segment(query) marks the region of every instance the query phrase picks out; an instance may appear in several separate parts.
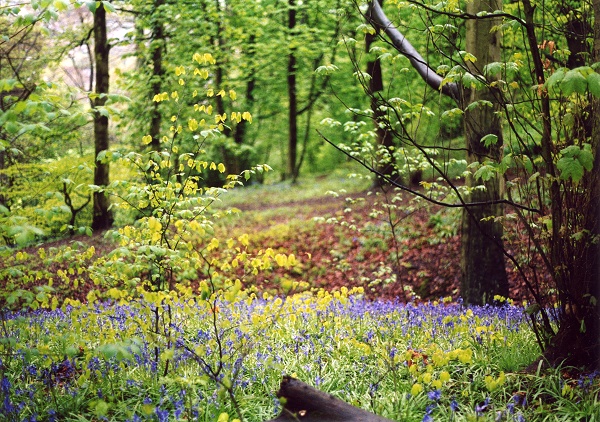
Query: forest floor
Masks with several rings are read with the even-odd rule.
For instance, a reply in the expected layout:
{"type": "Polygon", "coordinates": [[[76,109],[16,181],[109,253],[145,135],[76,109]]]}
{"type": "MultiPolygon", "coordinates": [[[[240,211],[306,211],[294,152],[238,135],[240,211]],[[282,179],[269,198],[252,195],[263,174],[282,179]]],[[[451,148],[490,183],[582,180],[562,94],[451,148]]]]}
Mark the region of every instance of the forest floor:
{"type": "MultiPolygon", "coordinates": [[[[273,203],[261,202],[259,196],[250,203],[234,205],[243,212],[233,223],[221,226],[221,230],[231,235],[245,232],[251,234],[252,243],[258,247],[271,247],[278,252],[293,252],[302,263],[301,269],[294,274],[294,279],[306,281],[313,287],[321,287],[330,290],[346,287],[363,287],[367,298],[411,300],[434,300],[450,296],[457,300],[459,294],[460,272],[460,238],[454,225],[460,225],[459,213],[440,213],[429,205],[417,207],[405,200],[396,203],[389,215],[381,205],[387,201],[363,191],[341,196],[326,195],[305,199],[273,203]],[[395,236],[391,236],[392,224],[395,236]]],[[[527,299],[526,286],[513,266],[507,263],[507,272],[512,300],[527,299]]],[[[253,282],[257,287],[277,289],[276,278],[261,277],[253,282]]]]}
{"type": "MultiPolygon", "coordinates": [[[[255,276],[245,276],[242,280],[245,285],[272,294],[281,293],[282,280],[305,281],[309,286],[331,290],[347,287],[363,287],[367,298],[410,300],[434,300],[450,296],[454,299],[459,298],[460,262],[460,241],[457,228],[460,223],[460,213],[446,210],[440,213],[429,205],[416,206],[406,199],[396,201],[377,195],[368,195],[366,191],[355,191],[337,196],[326,193],[295,195],[298,191],[310,187],[279,184],[274,187],[252,187],[241,189],[242,194],[225,199],[223,206],[238,208],[241,212],[235,216],[218,220],[215,225],[215,236],[220,239],[235,238],[247,232],[250,239],[249,250],[272,248],[277,253],[294,253],[300,263],[291,273],[280,270],[255,276]],[[396,236],[390,235],[392,227],[396,236]]],[[[91,237],[79,236],[46,243],[26,249],[34,258],[40,246],[51,252],[78,242],[80,248],[95,247],[95,256],[105,256],[116,246],[100,233],[91,237]]],[[[89,281],[76,286],[54,284],[56,295],[84,300],[89,290],[99,288],[89,281]]],[[[525,286],[512,264],[506,263],[511,299],[519,300],[528,298],[525,286]]],[[[50,269],[42,260],[33,259],[27,264],[55,274],[69,262],[52,262],[50,269]]],[[[525,240],[517,236],[508,246],[518,248],[525,240]]]]}

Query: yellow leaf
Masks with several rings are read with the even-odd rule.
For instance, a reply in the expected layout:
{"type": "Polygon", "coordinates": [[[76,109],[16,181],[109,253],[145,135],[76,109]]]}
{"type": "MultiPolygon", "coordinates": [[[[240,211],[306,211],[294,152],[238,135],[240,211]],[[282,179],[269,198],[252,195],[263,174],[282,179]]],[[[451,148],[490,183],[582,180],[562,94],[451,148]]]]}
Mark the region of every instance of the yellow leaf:
{"type": "Polygon", "coordinates": [[[217,167],[219,172],[222,173],[224,173],[226,169],[225,168],[224,164],[223,163],[219,163],[217,167]]]}
{"type": "Polygon", "coordinates": [[[230,98],[233,100],[235,100],[237,97],[237,95],[235,91],[234,90],[230,90],[229,93],[230,98]]]}
{"type": "Polygon", "coordinates": [[[277,254],[275,257],[275,259],[277,263],[280,267],[286,267],[288,264],[288,260],[286,255],[282,254],[277,254]]]}
{"type": "Polygon", "coordinates": [[[151,143],[152,141],[152,137],[149,135],[145,135],[147,136],[142,137],[142,143],[145,145],[147,145],[151,143]]]}
{"type": "Polygon", "coordinates": [[[197,120],[193,118],[188,120],[188,126],[190,130],[191,131],[195,131],[198,129],[199,125],[197,120]]]}

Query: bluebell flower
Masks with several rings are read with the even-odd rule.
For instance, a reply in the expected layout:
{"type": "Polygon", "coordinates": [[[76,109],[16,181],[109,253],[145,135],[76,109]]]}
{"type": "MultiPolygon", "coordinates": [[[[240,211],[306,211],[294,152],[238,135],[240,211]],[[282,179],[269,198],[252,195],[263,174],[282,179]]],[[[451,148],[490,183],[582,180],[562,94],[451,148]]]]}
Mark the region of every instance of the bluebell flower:
{"type": "Polygon", "coordinates": [[[487,410],[490,402],[490,398],[488,397],[487,396],[483,403],[476,405],[475,410],[477,415],[480,416],[487,410]]]}
{"type": "Polygon", "coordinates": [[[432,412],[435,407],[434,405],[428,405],[426,408],[426,412],[422,420],[422,422],[433,422],[433,419],[431,415],[432,412]]]}
{"type": "Polygon", "coordinates": [[[158,422],[168,422],[169,416],[169,411],[167,410],[161,410],[161,409],[157,407],[155,411],[155,412],[157,416],[158,422]]]}
{"type": "Polygon", "coordinates": [[[428,398],[433,401],[437,401],[440,400],[441,396],[441,390],[435,390],[433,391],[429,391],[428,394],[428,398]]]}
{"type": "Polygon", "coordinates": [[[450,404],[450,407],[453,412],[455,412],[457,411],[459,407],[458,402],[455,402],[457,401],[453,399],[450,404]]]}

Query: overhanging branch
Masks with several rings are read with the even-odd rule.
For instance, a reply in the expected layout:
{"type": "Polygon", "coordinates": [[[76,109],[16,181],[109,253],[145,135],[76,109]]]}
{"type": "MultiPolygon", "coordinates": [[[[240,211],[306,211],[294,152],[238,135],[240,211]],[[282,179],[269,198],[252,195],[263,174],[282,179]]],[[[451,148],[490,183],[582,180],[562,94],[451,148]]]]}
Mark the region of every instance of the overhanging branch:
{"type": "Polygon", "coordinates": [[[452,98],[457,102],[460,102],[461,96],[461,91],[457,83],[449,83],[443,84],[443,77],[437,74],[428,64],[401,32],[397,29],[384,13],[378,0],[374,0],[370,2],[369,9],[365,17],[370,24],[376,29],[381,30],[386,33],[394,47],[400,53],[409,59],[410,63],[429,86],[452,98]]]}

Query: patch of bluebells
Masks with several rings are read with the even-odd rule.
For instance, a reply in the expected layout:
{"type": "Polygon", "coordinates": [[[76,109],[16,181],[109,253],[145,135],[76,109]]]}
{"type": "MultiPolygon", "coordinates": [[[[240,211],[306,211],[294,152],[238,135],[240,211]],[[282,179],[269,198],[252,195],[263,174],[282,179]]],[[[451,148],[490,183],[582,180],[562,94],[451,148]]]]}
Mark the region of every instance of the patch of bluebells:
{"type": "MultiPolygon", "coordinates": [[[[425,331],[433,342],[455,329],[460,323],[457,318],[464,315],[467,309],[485,325],[501,325],[516,332],[527,321],[521,308],[506,304],[499,306],[466,307],[461,304],[403,303],[396,301],[380,301],[370,302],[351,296],[346,301],[332,300],[320,308],[314,299],[301,299],[286,311],[296,316],[298,323],[295,328],[284,327],[287,337],[275,346],[265,344],[272,338],[266,335],[266,328],[251,331],[240,328],[253,325],[251,315],[269,316],[271,301],[261,299],[240,302],[233,306],[219,305],[219,318],[229,324],[228,335],[221,344],[224,356],[222,378],[225,372],[239,374],[232,385],[243,390],[257,384],[269,385],[273,383],[273,365],[278,364],[283,368],[307,372],[299,376],[319,386],[327,373],[321,372],[328,364],[338,344],[348,340],[359,341],[373,348],[383,347],[391,362],[400,362],[396,368],[402,369],[405,364],[402,357],[407,349],[419,349],[418,335],[425,331]],[[331,320],[332,317],[369,321],[369,327],[349,326],[346,332],[339,330],[334,333],[320,322],[331,320]],[[389,333],[401,334],[409,339],[404,342],[382,345],[389,333]],[[239,348],[240,344],[260,343],[255,350],[239,348]]],[[[158,366],[154,354],[155,344],[148,340],[144,341],[144,333],[132,328],[130,321],[139,317],[137,308],[125,305],[97,304],[86,312],[102,316],[103,321],[98,328],[137,333],[142,338],[142,342],[129,359],[120,362],[90,354],[80,366],[90,371],[99,379],[116,375],[125,368],[135,368],[138,373],[152,373],[151,379],[164,368],[158,366]]],[[[218,407],[222,405],[216,389],[197,391],[162,386],[152,414],[148,416],[132,415],[128,421],[135,422],[146,420],[177,420],[185,416],[193,419],[199,415],[199,408],[218,407]],[[189,403],[187,416],[185,402],[189,403]]],[[[176,377],[180,368],[189,368],[188,364],[195,364],[192,351],[201,346],[208,364],[218,363],[219,358],[215,344],[215,333],[210,326],[184,327],[183,322],[169,326],[175,337],[173,344],[176,350],[170,369],[176,377]]],[[[41,371],[34,364],[22,364],[23,372],[29,377],[41,376],[51,384],[65,386],[76,375],[77,363],[68,359],[41,371]]],[[[352,371],[348,376],[354,376],[368,383],[370,393],[374,395],[381,386],[379,377],[366,353],[362,355],[356,354],[352,371]]],[[[52,335],[58,321],[69,323],[71,317],[67,311],[37,312],[31,315],[32,324],[42,324],[43,332],[52,335]]],[[[432,421],[435,409],[441,406],[443,394],[441,388],[427,392],[428,403],[423,418],[424,422],[432,421]]],[[[522,417],[518,407],[526,408],[526,397],[517,396],[506,406],[507,412],[515,418],[522,417]]],[[[130,391],[149,391],[143,381],[132,379],[132,372],[126,372],[122,381],[130,391]]],[[[0,385],[3,400],[1,412],[18,412],[18,407],[4,391],[5,387],[0,385]]],[[[482,415],[491,408],[490,397],[475,407],[476,415],[482,415]]],[[[579,380],[582,391],[591,388],[598,374],[579,380]]],[[[45,412],[43,420],[57,420],[56,411],[45,412]]],[[[459,411],[459,404],[453,399],[449,405],[453,414],[459,411]]],[[[97,397],[104,397],[97,386],[91,392],[98,392],[97,397]]],[[[276,409],[281,409],[278,400],[273,398],[276,409]]],[[[152,401],[147,395],[143,402],[149,405],[152,401]]],[[[267,324],[269,330],[278,324],[267,324]]],[[[33,414],[29,419],[37,420],[37,415],[33,414]]],[[[104,396],[110,395],[106,388],[104,396]]]]}
{"type": "Polygon", "coordinates": [[[596,370],[589,374],[583,375],[580,376],[577,383],[578,387],[585,393],[588,393],[593,385],[595,380],[598,379],[600,380],[600,371],[596,370]]]}

